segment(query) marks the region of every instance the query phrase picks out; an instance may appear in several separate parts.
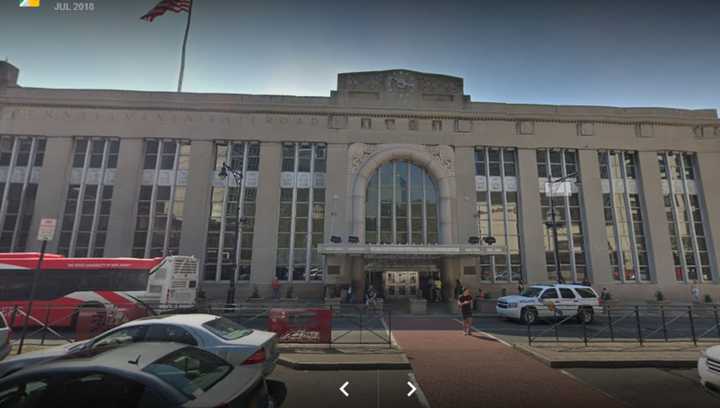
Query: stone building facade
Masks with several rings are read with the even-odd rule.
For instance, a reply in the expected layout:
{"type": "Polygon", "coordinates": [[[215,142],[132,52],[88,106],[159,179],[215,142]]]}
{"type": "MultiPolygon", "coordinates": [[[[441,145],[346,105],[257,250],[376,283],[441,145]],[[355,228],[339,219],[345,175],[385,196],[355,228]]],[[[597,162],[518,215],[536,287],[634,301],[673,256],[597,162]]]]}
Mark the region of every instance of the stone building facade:
{"type": "Polygon", "coordinates": [[[247,296],[254,287],[267,294],[274,275],[301,297],[320,297],[329,288],[352,284],[356,293],[371,283],[387,298],[421,295],[428,279],[439,276],[449,290],[458,278],[465,286],[499,294],[503,288],[513,292],[519,283],[591,280],[596,287],[607,287],[616,298],[642,300],[660,290],[670,299],[687,300],[693,283],[716,298],[720,295],[720,184],[712,178],[720,172],[720,121],[715,110],[533,105],[474,102],[464,92],[462,78],[400,70],[341,74],[329,97],[25,88],[18,84],[19,69],[0,61],[0,252],[39,249],[34,237],[41,217],[58,218],[59,233],[48,249],[68,256],[143,257],[177,254],[194,255],[200,260],[203,286],[211,297],[223,297],[230,280],[237,279],[238,297],[247,296]],[[559,250],[556,257],[549,213],[555,210],[559,250]],[[491,246],[483,241],[488,235],[496,239],[491,246]],[[237,184],[232,172],[243,176],[237,184]],[[231,171],[221,172],[224,162],[231,171]]]}

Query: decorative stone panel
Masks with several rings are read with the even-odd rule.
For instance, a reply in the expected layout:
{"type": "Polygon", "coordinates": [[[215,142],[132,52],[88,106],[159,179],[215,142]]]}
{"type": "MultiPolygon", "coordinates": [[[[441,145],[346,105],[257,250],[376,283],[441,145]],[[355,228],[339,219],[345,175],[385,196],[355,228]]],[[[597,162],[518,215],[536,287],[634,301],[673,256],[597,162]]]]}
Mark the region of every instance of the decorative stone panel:
{"type": "Polygon", "coordinates": [[[347,128],[348,124],[348,117],[345,115],[330,115],[329,117],[328,124],[328,128],[333,129],[343,129],[347,128]]]}
{"type": "Polygon", "coordinates": [[[523,135],[529,135],[534,134],[535,130],[535,123],[531,121],[518,121],[516,127],[517,125],[517,133],[523,135]]]}
{"type": "Polygon", "coordinates": [[[593,136],[594,134],[594,125],[593,123],[585,122],[580,122],[577,127],[578,129],[578,135],[581,136],[593,136]]]}
{"type": "Polygon", "coordinates": [[[470,120],[465,120],[457,119],[459,120],[455,120],[455,131],[463,133],[472,132],[473,126],[473,122],[470,120]]]}

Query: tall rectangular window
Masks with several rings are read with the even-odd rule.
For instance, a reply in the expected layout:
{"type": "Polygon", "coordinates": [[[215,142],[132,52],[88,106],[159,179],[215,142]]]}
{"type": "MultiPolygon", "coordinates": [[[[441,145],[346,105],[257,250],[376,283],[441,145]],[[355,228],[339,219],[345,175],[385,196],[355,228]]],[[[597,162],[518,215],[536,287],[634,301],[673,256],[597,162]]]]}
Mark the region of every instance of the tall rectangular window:
{"type": "Polygon", "coordinates": [[[142,183],[139,194],[135,229],[132,253],[134,257],[144,258],[165,256],[179,253],[179,249],[191,149],[190,141],[147,139],[145,145],[142,183]]]}
{"type": "Polygon", "coordinates": [[[30,137],[0,136],[0,196],[2,200],[0,206],[0,252],[20,252],[25,251],[32,218],[39,179],[39,169],[42,165],[46,142],[45,138],[30,137]]]}
{"type": "Polygon", "coordinates": [[[549,280],[558,280],[557,262],[559,258],[560,270],[562,280],[578,282],[586,279],[586,259],[584,245],[584,235],[581,194],[578,186],[580,179],[577,151],[572,149],[540,149],[536,151],[539,182],[542,220],[544,229],[544,235],[547,275],[549,280]],[[555,214],[555,228],[557,232],[557,259],[553,236],[553,225],[551,221],[553,209],[555,214]]]}
{"type": "Polygon", "coordinates": [[[323,242],[325,213],[326,163],[326,148],[325,144],[300,143],[284,143],[283,150],[280,208],[278,234],[278,242],[276,276],[279,280],[294,281],[319,281],[324,279],[323,260],[317,250],[317,245],[323,242]]]}
{"type": "Polygon", "coordinates": [[[60,233],[58,252],[68,257],[103,257],[112,200],[114,179],[118,160],[119,140],[107,138],[77,138],[74,143],[71,178],[68,188],[60,233]]]}
{"type": "Polygon", "coordinates": [[[603,206],[608,249],[613,279],[617,281],[629,282],[650,280],[647,249],[644,230],[644,216],[640,200],[641,190],[637,176],[637,154],[633,152],[599,151],[598,155],[603,197],[603,206]]]}
{"type": "Polygon", "coordinates": [[[204,279],[212,281],[229,281],[233,278],[238,281],[250,281],[257,192],[259,173],[260,144],[256,142],[236,142],[220,141],[215,144],[216,151],[215,166],[210,177],[213,184],[211,195],[211,212],[209,216],[204,271],[204,279]],[[227,167],[223,173],[224,164],[227,167]]]}
{"type": "Polygon", "coordinates": [[[704,213],[701,186],[696,180],[696,174],[695,155],[691,153],[670,152],[658,154],[658,158],[667,220],[674,262],[676,281],[712,281],[712,275],[709,257],[709,237],[705,234],[704,213]]]}
{"type": "Polygon", "coordinates": [[[475,147],[475,173],[477,214],[475,214],[477,226],[477,233],[479,237],[493,236],[496,240],[495,246],[506,248],[503,254],[479,256],[479,274],[482,281],[519,281],[522,277],[521,259],[519,247],[517,174],[516,151],[510,148],[499,148],[475,147]]]}

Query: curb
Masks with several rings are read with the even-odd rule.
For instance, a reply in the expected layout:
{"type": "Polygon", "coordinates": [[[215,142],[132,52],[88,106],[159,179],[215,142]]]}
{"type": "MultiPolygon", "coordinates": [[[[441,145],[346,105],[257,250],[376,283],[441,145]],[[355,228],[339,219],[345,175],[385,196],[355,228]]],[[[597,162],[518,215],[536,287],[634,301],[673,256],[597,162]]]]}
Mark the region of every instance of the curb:
{"type": "Polygon", "coordinates": [[[393,362],[380,362],[376,361],[364,362],[341,362],[335,361],[319,362],[300,362],[280,356],[277,361],[277,364],[283,366],[296,370],[320,371],[321,370],[379,370],[402,369],[411,369],[412,367],[407,359],[403,356],[403,361],[393,362]]]}
{"type": "Polygon", "coordinates": [[[654,360],[650,359],[646,360],[554,360],[550,359],[545,356],[526,347],[515,344],[513,348],[529,356],[547,366],[551,368],[559,369],[572,368],[669,368],[673,369],[688,368],[697,368],[697,360],[654,360]]]}

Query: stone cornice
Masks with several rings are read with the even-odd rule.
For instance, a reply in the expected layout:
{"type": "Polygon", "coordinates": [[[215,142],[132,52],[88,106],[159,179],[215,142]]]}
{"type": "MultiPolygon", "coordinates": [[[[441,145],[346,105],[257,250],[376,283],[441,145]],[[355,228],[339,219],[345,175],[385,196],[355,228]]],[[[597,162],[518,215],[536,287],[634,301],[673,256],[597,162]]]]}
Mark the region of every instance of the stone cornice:
{"type": "Polygon", "coordinates": [[[437,119],[487,121],[523,121],[569,123],[586,122],[629,125],[640,124],[650,124],[668,126],[720,126],[720,121],[711,110],[687,110],[663,108],[630,108],[510,104],[474,102],[467,103],[464,110],[443,110],[440,106],[414,109],[403,109],[395,107],[371,107],[338,105],[334,99],[329,97],[303,97],[266,95],[202,94],[159,92],[75,90],[51,90],[32,88],[0,88],[0,107],[11,108],[109,109],[126,110],[171,111],[219,113],[296,115],[312,115],[321,116],[338,115],[360,117],[437,119]]]}

